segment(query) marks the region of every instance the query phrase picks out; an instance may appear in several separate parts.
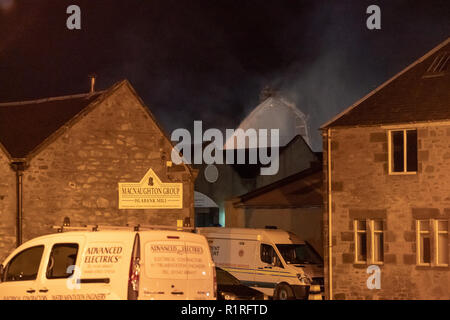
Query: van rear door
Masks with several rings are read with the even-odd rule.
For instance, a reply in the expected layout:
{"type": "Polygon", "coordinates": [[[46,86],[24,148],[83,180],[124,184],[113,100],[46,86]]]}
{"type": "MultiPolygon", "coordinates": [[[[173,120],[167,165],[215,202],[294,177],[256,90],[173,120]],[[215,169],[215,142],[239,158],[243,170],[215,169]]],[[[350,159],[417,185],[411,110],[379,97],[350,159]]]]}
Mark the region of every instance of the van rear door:
{"type": "Polygon", "coordinates": [[[206,241],[198,242],[192,240],[194,239],[187,239],[185,243],[186,249],[187,269],[188,291],[188,299],[193,300],[199,300],[214,299],[214,273],[213,269],[214,267],[206,241]]]}
{"type": "Polygon", "coordinates": [[[187,260],[185,248],[185,243],[180,237],[167,235],[157,237],[152,235],[141,233],[141,250],[143,250],[143,259],[141,265],[141,276],[139,288],[139,298],[146,300],[181,300],[188,299],[187,286],[187,270],[186,268],[187,260]]]}

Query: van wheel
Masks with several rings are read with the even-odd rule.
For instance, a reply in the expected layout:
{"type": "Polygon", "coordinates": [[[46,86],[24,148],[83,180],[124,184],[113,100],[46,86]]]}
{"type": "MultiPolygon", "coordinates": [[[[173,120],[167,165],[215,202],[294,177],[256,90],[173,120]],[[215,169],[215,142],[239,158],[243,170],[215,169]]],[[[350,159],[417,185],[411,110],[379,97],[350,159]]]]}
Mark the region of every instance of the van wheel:
{"type": "Polygon", "coordinates": [[[276,288],[274,294],[274,300],[290,300],[294,299],[294,296],[292,288],[289,285],[285,284],[279,284],[276,288]]]}

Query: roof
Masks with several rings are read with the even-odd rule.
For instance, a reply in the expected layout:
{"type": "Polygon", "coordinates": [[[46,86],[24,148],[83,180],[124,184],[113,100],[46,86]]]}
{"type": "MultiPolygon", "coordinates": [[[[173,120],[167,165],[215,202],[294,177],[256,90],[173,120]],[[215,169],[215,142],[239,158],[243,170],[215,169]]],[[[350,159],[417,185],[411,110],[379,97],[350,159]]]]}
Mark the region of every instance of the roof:
{"type": "Polygon", "coordinates": [[[97,92],[90,94],[84,94],[51,98],[21,102],[5,103],[0,104],[0,142],[12,158],[24,158],[61,127],[98,98],[104,92],[97,92]]]}
{"type": "Polygon", "coordinates": [[[322,126],[322,129],[330,127],[342,127],[379,125],[450,120],[450,59],[447,60],[446,68],[441,72],[433,74],[428,72],[444,54],[450,53],[450,37],[442,43],[366,96],[322,126]]]}
{"type": "MultiPolygon", "coordinates": [[[[258,130],[263,129],[271,130],[272,129],[279,129],[279,145],[283,146],[290,142],[296,135],[301,134],[308,144],[310,143],[307,120],[307,116],[303,113],[293,104],[280,97],[270,97],[253,109],[253,110],[240,124],[232,136],[228,138],[224,145],[224,149],[240,149],[249,147],[247,141],[243,146],[236,145],[237,130],[241,129],[245,132],[250,129],[258,130]]],[[[272,143],[268,141],[267,143],[269,147],[272,143]]]]}
{"type": "Polygon", "coordinates": [[[233,206],[238,207],[279,208],[294,208],[322,206],[323,202],[322,190],[323,184],[323,174],[321,165],[317,165],[263,187],[257,189],[233,199],[233,206]]]}

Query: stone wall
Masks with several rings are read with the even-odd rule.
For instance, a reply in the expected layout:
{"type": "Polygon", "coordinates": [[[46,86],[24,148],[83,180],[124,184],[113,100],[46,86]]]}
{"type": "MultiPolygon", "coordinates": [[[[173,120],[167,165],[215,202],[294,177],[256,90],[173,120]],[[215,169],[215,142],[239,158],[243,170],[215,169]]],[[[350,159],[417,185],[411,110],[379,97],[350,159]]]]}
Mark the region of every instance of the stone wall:
{"type": "Polygon", "coordinates": [[[16,242],[16,189],[16,177],[15,173],[11,168],[9,164],[9,159],[0,147],[0,263],[2,263],[9,253],[15,248],[16,242]]]}
{"type": "MultiPolygon", "coordinates": [[[[387,129],[378,127],[352,128],[340,128],[332,130],[331,156],[332,160],[332,216],[333,298],[338,299],[450,299],[450,269],[446,267],[420,267],[416,265],[416,232],[415,219],[436,218],[450,219],[450,125],[418,128],[418,173],[411,175],[388,175],[388,146],[387,129]],[[369,276],[366,272],[368,265],[360,265],[354,264],[353,222],[354,218],[382,218],[385,222],[385,261],[381,267],[381,290],[368,290],[366,283],[369,276]]],[[[328,222],[327,203],[325,198],[324,219],[325,252],[327,252],[328,232],[327,228],[328,222]]],[[[325,151],[324,156],[324,175],[327,179],[327,155],[325,151]]],[[[324,151],[328,147],[324,138],[324,151]]]]}
{"type": "MultiPolygon", "coordinates": [[[[151,224],[176,226],[177,221],[189,217],[192,225],[194,223],[193,192],[194,177],[186,166],[167,167],[165,162],[170,161],[171,145],[136,97],[127,82],[122,82],[105,100],[71,124],[58,137],[47,142],[41,150],[31,158],[23,179],[23,237],[25,241],[40,235],[52,233],[52,225],[61,225],[65,216],[70,217],[72,225],[97,224],[117,225],[136,224],[151,224]],[[147,172],[151,167],[163,182],[183,182],[183,209],[173,210],[118,210],[118,182],[139,182],[147,172]]],[[[11,246],[3,242],[2,238],[2,246],[11,246]]],[[[3,203],[0,199],[0,211],[3,203]]],[[[11,212],[15,215],[15,207],[11,212]]]]}

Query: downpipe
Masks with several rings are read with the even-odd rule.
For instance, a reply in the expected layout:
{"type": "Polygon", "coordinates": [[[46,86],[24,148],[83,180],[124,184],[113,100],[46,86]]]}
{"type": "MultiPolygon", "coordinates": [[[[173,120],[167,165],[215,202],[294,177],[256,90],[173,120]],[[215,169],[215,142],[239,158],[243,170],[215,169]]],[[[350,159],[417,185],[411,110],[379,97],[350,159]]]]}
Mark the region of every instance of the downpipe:
{"type": "Polygon", "coordinates": [[[23,171],[27,168],[27,164],[25,160],[19,160],[11,163],[11,168],[15,171],[16,175],[16,246],[18,247],[22,244],[23,238],[23,171]]]}
{"type": "Polygon", "coordinates": [[[331,166],[331,130],[329,127],[327,130],[327,158],[328,190],[328,248],[328,272],[329,294],[329,300],[333,300],[333,283],[332,248],[332,199],[331,166]]]}

